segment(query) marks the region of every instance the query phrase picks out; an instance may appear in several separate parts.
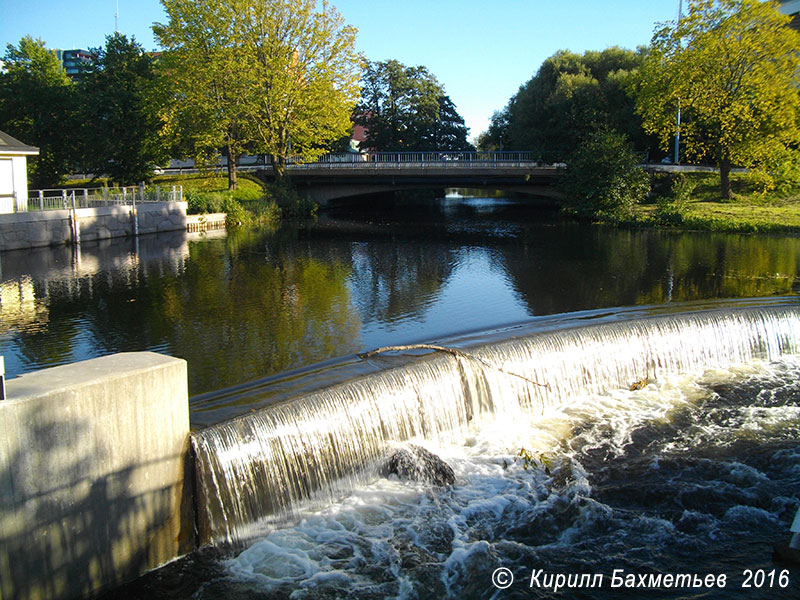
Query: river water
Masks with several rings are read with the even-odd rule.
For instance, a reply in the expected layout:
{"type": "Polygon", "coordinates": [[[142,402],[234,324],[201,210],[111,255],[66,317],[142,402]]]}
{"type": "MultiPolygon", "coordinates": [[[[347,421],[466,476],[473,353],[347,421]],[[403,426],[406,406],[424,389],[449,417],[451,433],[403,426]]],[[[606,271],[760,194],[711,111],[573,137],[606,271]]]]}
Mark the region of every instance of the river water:
{"type": "MultiPolygon", "coordinates": [[[[646,387],[582,393],[534,414],[503,411],[470,422],[454,437],[423,436],[413,440],[449,462],[457,482],[447,489],[395,478],[369,477],[324,503],[298,506],[290,517],[224,553],[202,552],[114,593],[113,597],[142,598],[795,598],[800,596],[800,568],[772,561],[772,543],[786,541],[800,487],[800,357],[794,353],[652,376],[646,387]],[[714,585],[647,588],[613,587],[612,576],[651,577],[685,574],[714,577],[714,585]],[[596,587],[552,590],[559,574],[596,587]]],[[[0,255],[0,348],[10,375],[120,351],[153,350],[188,359],[193,426],[203,427],[269,404],[274,387],[293,391],[296,380],[326,380],[331,373],[359,373],[362,361],[354,354],[385,345],[501,339],[525,331],[737,305],[796,305],[800,282],[800,238],[617,230],[542,219],[539,213],[513,201],[450,197],[431,204],[341,208],[299,228],[237,233],[216,239],[189,239],[183,234],[81,245],[80,251],[53,249],[0,255]]],[[[389,355],[368,365],[373,371],[397,364],[389,355]]]]}
{"type": "MultiPolygon", "coordinates": [[[[539,211],[503,199],[447,198],[418,205],[380,205],[381,200],[326,215],[308,226],[271,231],[239,232],[220,239],[196,240],[183,234],[144,236],[136,243],[130,240],[82,244],[77,254],[67,247],[0,254],[0,346],[8,376],[121,351],[152,350],[187,359],[190,395],[194,396],[380,346],[437,341],[469,332],[501,328],[547,315],[629,306],[653,306],[699,300],[761,297],[797,293],[800,288],[800,238],[616,230],[541,219],[539,211]]],[[[200,425],[233,414],[218,406],[210,417],[192,414],[200,425]]]]}

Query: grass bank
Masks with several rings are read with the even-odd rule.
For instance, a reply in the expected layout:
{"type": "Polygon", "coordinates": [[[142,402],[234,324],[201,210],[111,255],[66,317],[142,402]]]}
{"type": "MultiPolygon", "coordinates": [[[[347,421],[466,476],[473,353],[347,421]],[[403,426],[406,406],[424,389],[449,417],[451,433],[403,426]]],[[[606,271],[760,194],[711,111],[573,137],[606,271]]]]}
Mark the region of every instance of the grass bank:
{"type": "Polygon", "coordinates": [[[622,225],[722,232],[751,233],[800,234],[800,182],[781,191],[764,191],[757,180],[747,174],[732,174],[733,199],[728,200],[721,197],[718,173],[687,173],[682,176],[655,174],[653,184],[653,193],[648,201],[635,207],[633,217],[622,225]]]}

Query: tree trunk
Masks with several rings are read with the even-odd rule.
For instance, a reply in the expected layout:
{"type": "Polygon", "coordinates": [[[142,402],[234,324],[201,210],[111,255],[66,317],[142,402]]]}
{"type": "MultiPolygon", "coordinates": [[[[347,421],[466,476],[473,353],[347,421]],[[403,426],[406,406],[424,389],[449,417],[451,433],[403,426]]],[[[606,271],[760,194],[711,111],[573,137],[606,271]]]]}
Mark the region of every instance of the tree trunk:
{"type": "Polygon", "coordinates": [[[722,198],[728,200],[732,198],[730,179],[731,164],[730,159],[725,155],[719,162],[721,188],[722,198]]]}
{"type": "Polygon", "coordinates": [[[272,165],[276,183],[283,183],[286,173],[286,166],[284,157],[274,154],[270,154],[270,161],[272,165]]]}
{"type": "Polygon", "coordinates": [[[233,190],[237,188],[237,155],[232,150],[231,146],[229,144],[226,149],[227,159],[228,181],[229,190],[233,190]]]}

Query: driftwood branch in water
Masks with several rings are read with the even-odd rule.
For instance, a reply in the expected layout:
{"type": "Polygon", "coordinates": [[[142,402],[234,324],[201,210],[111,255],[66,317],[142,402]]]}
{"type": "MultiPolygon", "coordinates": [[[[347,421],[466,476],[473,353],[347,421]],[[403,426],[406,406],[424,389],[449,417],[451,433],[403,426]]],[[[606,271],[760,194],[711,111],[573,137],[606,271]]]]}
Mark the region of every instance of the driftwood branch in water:
{"type": "Polygon", "coordinates": [[[389,352],[403,351],[421,349],[427,349],[451,354],[455,356],[475,361],[487,367],[501,372],[505,374],[517,377],[524,380],[529,383],[541,387],[549,388],[549,384],[543,384],[516,373],[509,371],[497,366],[482,358],[455,348],[429,344],[414,344],[410,345],[387,346],[359,354],[360,358],[370,358],[382,353],[389,352]]]}

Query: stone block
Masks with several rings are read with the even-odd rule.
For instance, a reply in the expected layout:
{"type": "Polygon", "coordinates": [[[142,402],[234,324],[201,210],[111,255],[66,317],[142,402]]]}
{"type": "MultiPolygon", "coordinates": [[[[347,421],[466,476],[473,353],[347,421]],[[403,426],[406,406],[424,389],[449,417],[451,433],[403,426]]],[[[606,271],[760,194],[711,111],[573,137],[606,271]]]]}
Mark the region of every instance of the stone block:
{"type": "Polygon", "coordinates": [[[192,547],[190,479],[185,479],[189,429],[186,362],[149,352],[119,354],[30,373],[7,382],[7,400],[0,402],[0,523],[0,598],[61,599],[89,597],[133,578],[188,551],[192,547]]]}

